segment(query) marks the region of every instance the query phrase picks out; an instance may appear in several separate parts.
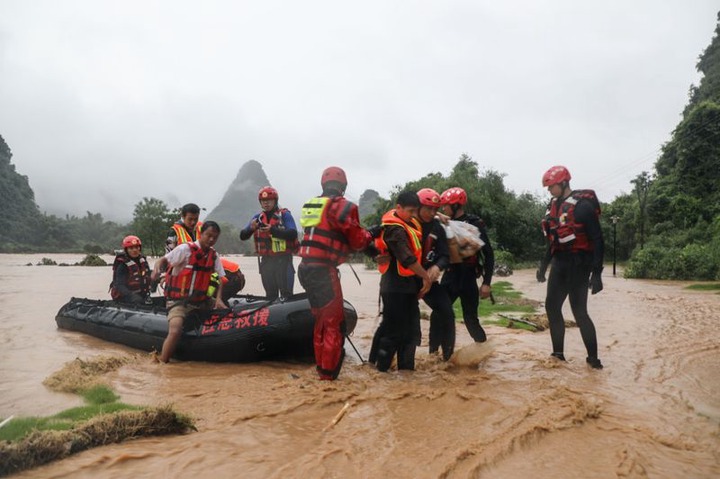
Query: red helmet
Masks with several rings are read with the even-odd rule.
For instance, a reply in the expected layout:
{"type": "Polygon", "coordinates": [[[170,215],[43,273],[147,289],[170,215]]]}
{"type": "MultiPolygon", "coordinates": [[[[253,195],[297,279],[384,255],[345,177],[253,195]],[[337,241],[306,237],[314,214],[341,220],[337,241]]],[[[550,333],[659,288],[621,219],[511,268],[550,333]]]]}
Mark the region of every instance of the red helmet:
{"type": "Polygon", "coordinates": [[[417,192],[421,205],[439,208],[442,204],[439,194],[434,190],[430,188],[423,188],[417,192]]]}
{"type": "Polygon", "coordinates": [[[321,186],[324,187],[327,182],[334,181],[338,182],[345,186],[347,185],[347,179],[344,170],[338,167],[333,166],[325,169],[322,174],[321,181],[321,186]]]}
{"type": "Polygon", "coordinates": [[[139,237],[132,235],[128,235],[130,236],[127,236],[123,239],[122,244],[123,248],[126,248],[134,246],[142,246],[141,239],[140,241],[139,237]]]}
{"type": "Polygon", "coordinates": [[[443,192],[440,199],[442,204],[446,204],[450,205],[457,204],[462,206],[467,203],[467,195],[464,189],[457,187],[452,187],[443,192]]]}
{"type": "Polygon", "coordinates": [[[558,165],[554,166],[545,172],[542,179],[542,183],[544,187],[548,187],[571,179],[571,175],[567,168],[563,166],[558,165]]]}
{"type": "Polygon", "coordinates": [[[277,201],[279,196],[277,191],[274,187],[266,186],[259,190],[258,196],[258,200],[265,200],[272,199],[277,201]]]}

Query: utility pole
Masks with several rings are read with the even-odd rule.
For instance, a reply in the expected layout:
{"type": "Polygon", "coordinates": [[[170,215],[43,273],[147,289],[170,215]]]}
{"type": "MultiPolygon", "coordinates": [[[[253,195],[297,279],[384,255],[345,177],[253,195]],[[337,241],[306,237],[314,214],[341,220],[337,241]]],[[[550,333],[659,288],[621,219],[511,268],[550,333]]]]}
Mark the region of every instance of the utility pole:
{"type": "Polygon", "coordinates": [[[611,219],[613,227],[613,277],[617,276],[616,275],[616,227],[617,223],[620,218],[618,216],[614,215],[609,219],[611,219]]]}

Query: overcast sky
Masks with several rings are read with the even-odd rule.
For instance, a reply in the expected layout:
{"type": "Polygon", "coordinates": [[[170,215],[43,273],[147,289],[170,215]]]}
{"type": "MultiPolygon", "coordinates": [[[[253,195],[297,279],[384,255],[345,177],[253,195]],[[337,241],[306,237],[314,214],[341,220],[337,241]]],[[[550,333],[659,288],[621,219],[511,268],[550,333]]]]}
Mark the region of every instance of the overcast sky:
{"type": "Polygon", "coordinates": [[[321,169],[334,164],[343,167],[350,178],[347,196],[355,200],[369,187],[386,196],[392,187],[435,171],[447,174],[463,152],[469,154],[482,167],[506,174],[505,185],[513,191],[546,194],[539,184],[542,173],[552,164],[563,164],[572,170],[574,187],[594,187],[603,202],[631,189],[629,181],[643,170],[651,170],[660,148],[680,119],[690,85],[700,80],[695,68],[698,57],[711,41],[720,4],[717,0],[616,1],[380,0],[346,1],[68,1],[0,0],[0,133],[11,147],[17,171],[28,176],[41,210],[54,214],[99,212],[109,219],[130,220],[134,203],[149,195],[166,200],[172,208],[193,201],[210,210],[217,204],[244,161],[259,160],[285,206],[298,215],[303,199],[318,194],[321,169]]]}

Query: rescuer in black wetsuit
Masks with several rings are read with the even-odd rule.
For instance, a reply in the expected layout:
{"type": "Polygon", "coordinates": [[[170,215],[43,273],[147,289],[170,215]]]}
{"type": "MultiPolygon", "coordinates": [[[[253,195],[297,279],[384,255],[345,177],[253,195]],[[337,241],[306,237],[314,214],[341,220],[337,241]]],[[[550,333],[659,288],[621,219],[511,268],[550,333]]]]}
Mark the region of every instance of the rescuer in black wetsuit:
{"type": "Polygon", "coordinates": [[[543,184],[553,197],[543,220],[543,231],[548,240],[547,252],[537,272],[537,280],[544,283],[547,264],[551,266],[547,287],[545,306],[549,322],[553,349],[552,356],[564,361],[564,344],[565,326],[561,308],[565,300],[569,298],[573,315],[578,326],[587,352],[586,362],[593,368],[602,370],[603,366],[598,356],[596,330],[587,310],[588,288],[594,295],[603,289],[601,275],[603,267],[604,243],[599,220],[600,206],[593,190],[571,190],[569,183],[571,176],[566,167],[556,166],[544,173],[543,184]]]}

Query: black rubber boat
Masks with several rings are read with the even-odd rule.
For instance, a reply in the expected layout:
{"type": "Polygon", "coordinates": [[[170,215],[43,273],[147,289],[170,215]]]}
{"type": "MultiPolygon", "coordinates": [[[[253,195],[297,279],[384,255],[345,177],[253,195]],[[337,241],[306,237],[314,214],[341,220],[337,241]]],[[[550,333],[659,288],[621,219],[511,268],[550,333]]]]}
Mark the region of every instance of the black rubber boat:
{"type": "MultiPolygon", "coordinates": [[[[183,336],[177,347],[174,357],[183,360],[222,362],[252,362],[273,359],[311,359],[313,355],[313,336],[314,320],[306,294],[302,293],[291,297],[284,301],[277,300],[269,301],[263,297],[241,296],[231,298],[228,302],[229,310],[219,310],[189,317],[185,324],[183,336]]],[[[160,351],[167,332],[167,319],[163,298],[154,298],[155,306],[130,306],[111,301],[73,298],[57,312],[56,321],[59,328],[82,332],[105,340],[122,344],[145,351],[160,351]]],[[[357,314],[350,302],[344,301],[345,318],[344,329],[348,334],[353,331],[357,322],[357,314]]]]}

